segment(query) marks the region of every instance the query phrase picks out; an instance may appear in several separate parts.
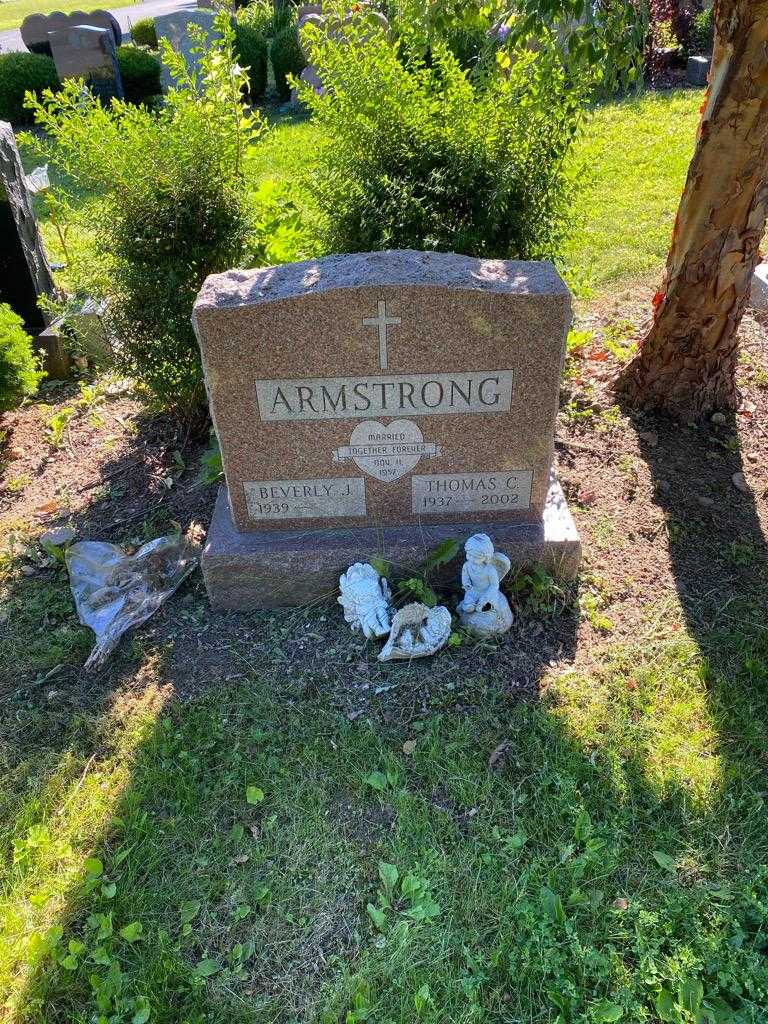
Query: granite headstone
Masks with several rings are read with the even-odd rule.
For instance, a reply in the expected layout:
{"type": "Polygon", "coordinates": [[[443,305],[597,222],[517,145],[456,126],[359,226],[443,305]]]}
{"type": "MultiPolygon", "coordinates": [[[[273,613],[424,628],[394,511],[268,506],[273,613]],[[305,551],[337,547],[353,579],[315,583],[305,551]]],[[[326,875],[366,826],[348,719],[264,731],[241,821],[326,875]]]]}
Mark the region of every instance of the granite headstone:
{"type": "Polygon", "coordinates": [[[81,78],[96,97],[107,101],[114,97],[122,100],[124,95],[113,35],[109,30],[85,25],[77,25],[48,33],[52,54],[60,79],[81,78]]]}
{"type": "Polygon", "coordinates": [[[52,296],[55,292],[54,282],[44,251],[12,126],[6,122],[0,122],[0,302],[8,303],[24,321],[26,329],[32,333],[38,333],[45,325],[45,319],[37,304],[38,297],[44,295],[52,296]]]}
{"type": "Polygon", "coordinates": [[[338,256],[252,271],[232,271],[206,279],[192,315],[203,359],[212,414],[221,446],[226,485],[219,498],[203,561],[206,584],[215,607],[238,607],[301,604],[330,593],[347,564],[379,554],[402,564],[418,562],[431,542],[485,531],[516,565],[542,561],[566,575],[576,572],[581,547],[559,486],[552,478],[553,438],[566,333],[570,322],[570,294],[551,264],[482,260],[442,253],[395,251],[338,256]]]}
{"type": "MultiPolygon", "coordinates": [[[[198,54],[192,52],[198,45],[190,34],[188,28],[191,23],[203,29],[208,40],[221,38],[213,23],[217,12],[210,10],[183,10],[155,17],[154,24],[158,40],[165,38],[175,51],[183,56],[188,69],[196,72],[199,68],[198,54]]],[[[161,77],[162,89],[166,90],[174,84],[173,78],[168,68],[163,64],[161,77]]]]}

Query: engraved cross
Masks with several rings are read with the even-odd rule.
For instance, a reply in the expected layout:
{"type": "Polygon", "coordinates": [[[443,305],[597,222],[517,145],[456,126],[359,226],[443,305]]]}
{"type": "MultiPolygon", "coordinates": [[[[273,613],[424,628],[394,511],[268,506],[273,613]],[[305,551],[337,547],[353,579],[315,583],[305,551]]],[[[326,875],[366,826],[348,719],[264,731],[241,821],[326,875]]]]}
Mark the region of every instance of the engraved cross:
{"type": "Polygon", "coordinates": [[[387,317],[385,300],[378,300],[378,313],[377,317],[365,318],[361,321],[364,327],[378,327],[380,368],[384,370],[388,369],[387,362],[387,332],[389,326],[401,324],[401,317],[387,317]]]}

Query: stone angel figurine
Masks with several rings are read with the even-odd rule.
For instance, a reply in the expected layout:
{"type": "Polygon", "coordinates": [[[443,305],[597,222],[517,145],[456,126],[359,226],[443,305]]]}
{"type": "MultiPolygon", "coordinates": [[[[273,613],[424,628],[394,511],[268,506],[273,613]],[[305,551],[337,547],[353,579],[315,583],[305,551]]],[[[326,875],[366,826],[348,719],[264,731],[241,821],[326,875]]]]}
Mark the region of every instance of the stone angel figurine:
{"type": "Polygon", "coordinates": [[[336,599],[343,608],[345,621],[351,625],[353,631],[360,629],[366,638],[386,636],[390,631],[390,608],[391,594],[387,580],[379,575],[373,566],[367,563],[354,563],[340,578],[340,596],[336,599]]]}
{"type": "Polygon", "coordinates": [[[513,615],[506,598],[500,591],[500,581],[510,572],[511,562],[505,554],[495,552],[491,539],[486,534],[475,534],[465,542],[466,560],[462,568],[461,581],[465,594],[457,609],[462,625],[479,636],[491,636],[507,632],[512,625],[513,615]]]}

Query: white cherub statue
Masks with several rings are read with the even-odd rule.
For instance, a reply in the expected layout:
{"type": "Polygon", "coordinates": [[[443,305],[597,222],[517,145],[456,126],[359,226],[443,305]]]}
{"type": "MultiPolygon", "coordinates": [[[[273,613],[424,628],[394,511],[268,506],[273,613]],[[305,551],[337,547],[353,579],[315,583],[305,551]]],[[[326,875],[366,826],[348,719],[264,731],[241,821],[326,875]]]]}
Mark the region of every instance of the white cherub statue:
{"type": "Polygon", "coordinates": [[[462,568],[461,579],[465,594],[457,609],[462,625],[478,635],[489,636],[507,632],[513,623],[513,615],[506,598],[500,591],[500,583],[510,570],[511,566],[510,560],[503,554],[495,552],[491,539],[486,534],[475,534],[465,542],[466,560],[462,568]]]}
{"type": "Polygon", "coordinates": [[[365,563],[354,563],[340,578],[340,595],[337,600],[344,610],[345,621],[350,624],[353,630],[361,629],[366,638],[386,636],[390,631],[390,607],[391,593],[386,579],[380,576],[372,565],[365,563]]]}

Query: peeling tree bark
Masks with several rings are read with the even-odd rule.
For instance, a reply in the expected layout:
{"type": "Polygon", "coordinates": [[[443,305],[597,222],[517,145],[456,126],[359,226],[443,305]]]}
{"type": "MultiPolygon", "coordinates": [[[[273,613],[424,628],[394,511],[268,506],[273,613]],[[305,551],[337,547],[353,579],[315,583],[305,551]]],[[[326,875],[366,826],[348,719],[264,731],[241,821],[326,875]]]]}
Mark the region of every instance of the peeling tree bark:
{"type": "Polygon", "coordinates": [[[616,389],[634,406],[693,420],[717,410],[733,410],[738,404],[735,376],[737,353],[736,335],[746,304],[768,212],[768,0],[715,0],[716,37],[715,52],[696,147],[675,224],[662,290],[654,297],[655,319],[637,354],[619,378],[616,389]]]}

